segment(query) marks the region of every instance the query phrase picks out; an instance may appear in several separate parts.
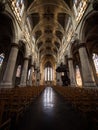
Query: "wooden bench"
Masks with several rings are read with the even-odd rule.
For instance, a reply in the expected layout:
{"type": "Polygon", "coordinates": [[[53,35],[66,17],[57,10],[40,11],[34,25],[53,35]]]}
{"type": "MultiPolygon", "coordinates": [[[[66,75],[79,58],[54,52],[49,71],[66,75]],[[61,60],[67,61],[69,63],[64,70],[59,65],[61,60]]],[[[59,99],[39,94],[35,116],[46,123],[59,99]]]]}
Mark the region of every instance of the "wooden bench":
{"type": "Polygon", "coordinates": [[[71,103],[72,105],[77,111],[82,112],[82,114],[84,114],[90,121],[95,129],[93,130],[97,130],[98,128],[98,88],[84,88],[72,87],[68,87],[54,86],[53,88],[61,95],[65,98],[64,99],[71,103]]]}
{"type": "Polygon", "coordinates": [[[5,113],[4,114],[5,106],[5,101],[1,99],[0,100],[0,130],[10,130],[11,119],[7,117],[5,118],[2,117],[6,115],[4,115],[5,113]]]}

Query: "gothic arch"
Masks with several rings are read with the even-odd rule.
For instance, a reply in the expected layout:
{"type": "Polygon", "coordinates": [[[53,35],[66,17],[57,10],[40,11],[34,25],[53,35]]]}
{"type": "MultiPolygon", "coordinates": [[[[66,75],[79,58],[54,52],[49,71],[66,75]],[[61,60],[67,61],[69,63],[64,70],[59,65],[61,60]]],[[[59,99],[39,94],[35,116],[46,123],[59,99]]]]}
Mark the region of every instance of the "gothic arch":
{"type": "MultiPolygon", "coordinates": [[[[98,26],[98,21],[96,21],[94,17],[94,20],[93,17],[95,16],[97,20],[98,18],[97,19],[98,16],[98,12],[97,12],[92,11],[88,13],[84,18],[82,23],[80,24],[82,25],[80,31],[79,35],[80,33],[79,37],[80,41],[86,42],[86,39],[85,32],[88,26],[89,20],[93,19],[92,20],[97,22],[95,24],[96,25],[97,24],[98,26]]],[[[90,29],[92,28],[89,28],[89,31],[92,31],[90,29]]],[[[94,25],[94,23],[92,24],[94,25]]],[[[94,30],[93,31],[94,33],[94,30]]]]}
{"type": "Polygon", "coordinates": [[[5,72],[6,66],[7,68],[7,64],[9,57],[9,53],[10,55],[11,48],[13,44],[14,43],[15,43],[17,35],[17,30],[15,24],[14,19],[11,14],[7,12],[2,12],[4,13],[0,13],[0,20],[1,18],[0,23],[0,54],[4,53],[2,54],[4,54],[4,58],[2,64],[2,66],[0,70],[0,76],[1,74],[0,79],[1,82],[2,80],[5,72]]]}
{"type": "Polygon", "coordinates": [[[10,19],[11,21],[11,25],[13,36],[13,38],[11,35],[12,40],[10,41],[13,43],[17,43],[18,41],[18,28],[16,22],[14,18],[11,14],[11,13],[8,12],[8,11],[4,11],[6,12],[0,13],[0,14],[4,15],[10,19]]]}

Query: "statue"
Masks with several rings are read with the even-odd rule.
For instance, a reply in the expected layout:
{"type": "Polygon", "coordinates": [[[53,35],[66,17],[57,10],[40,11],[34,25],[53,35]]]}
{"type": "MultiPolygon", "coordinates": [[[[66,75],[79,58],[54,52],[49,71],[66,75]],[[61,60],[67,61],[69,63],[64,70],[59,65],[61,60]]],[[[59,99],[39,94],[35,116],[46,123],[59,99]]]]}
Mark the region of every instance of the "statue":
{"type": "Polygon", "coordinates": [[[61,75],[62,83],[63,81],[63,86],[67,86],[70,85],[70,80],[67,73],[68,71],[65,64],[64,66],[62,62],[59,67],[57,67],[56,71],[59,73],[63,72],[63,75],[61,75]]]}

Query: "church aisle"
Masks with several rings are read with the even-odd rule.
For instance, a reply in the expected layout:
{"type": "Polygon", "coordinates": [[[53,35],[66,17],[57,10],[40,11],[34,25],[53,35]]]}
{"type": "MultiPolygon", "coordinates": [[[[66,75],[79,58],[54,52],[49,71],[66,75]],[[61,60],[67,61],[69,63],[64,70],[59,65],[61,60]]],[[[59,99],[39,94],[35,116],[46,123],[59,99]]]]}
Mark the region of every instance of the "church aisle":
{"type": "Polygon", "coordinates": [[[80,114],[73,110],[71,106],[58,94],[52,89],[54,88],[48,87],[42,92],[42,93],[39,97],[32,105],[29,111],[26,112],[23,119],[21,120],[16,129],[19,130],[89,130],[88,125],[87,127],[87,122],[80,114]]]}

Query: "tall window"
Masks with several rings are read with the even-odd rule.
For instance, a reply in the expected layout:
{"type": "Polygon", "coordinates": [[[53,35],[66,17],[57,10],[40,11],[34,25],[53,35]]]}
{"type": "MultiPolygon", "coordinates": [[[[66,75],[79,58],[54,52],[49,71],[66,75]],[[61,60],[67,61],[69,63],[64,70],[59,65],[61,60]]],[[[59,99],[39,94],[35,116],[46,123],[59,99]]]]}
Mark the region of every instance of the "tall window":
{"type": "Polygon", "coordinates": [[[20,77],[21,73],[21,65],[18,65],[16,73],[16,77],[20,77]]]}
{"type": "Polygon", "coordinates": [[[31,68],[30,70],[29,68],[28,75],[27,79],[29,80],[30,78],[31,68]]]}
{"type": "Polygon", "coordinates": [[[0,69],[4,60],[4,54],[2,54],[4,53],[0,54],[0,69]]]}
{"type": "Polygon", "coordinates": [[[52,67],[46,67],[44,71],[45,79],[45,81],[53,81],[53,71],[52,67]]]}
{"type": "Polygon", "coordinates": [[[16,5],[19,11],[21,18],[23,16],[24,8],[25,7],[24,4],[24,0],[16,0],[16,5]]]}
{"type": "Polygon", "coordinates": [[[76,67],[76,81],[78,86],[82,86],[82,81],[81,77],[80,70],[77,64],[76,67]]]}
{"type": "Polygon", "coordinates": [[[98,55],[94,53],[93,54],[93,58],[92,56],[94,63],[95,67],[97,76],[98,76],[98,55]]]}

